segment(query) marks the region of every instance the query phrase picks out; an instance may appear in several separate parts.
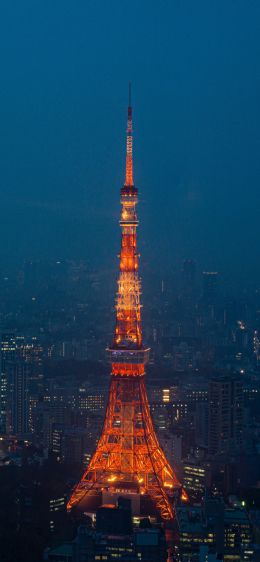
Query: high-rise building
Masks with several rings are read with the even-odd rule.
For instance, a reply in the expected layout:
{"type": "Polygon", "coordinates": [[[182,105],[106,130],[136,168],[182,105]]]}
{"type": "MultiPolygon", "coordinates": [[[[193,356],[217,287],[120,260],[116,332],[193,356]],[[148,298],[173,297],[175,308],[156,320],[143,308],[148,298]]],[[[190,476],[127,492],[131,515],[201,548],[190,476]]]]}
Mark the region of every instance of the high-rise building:
{"type": "Polygon", "coordinates": [[[214,560],[235,561],[251,561],[253,558],[252,537],[252,527],[247,513],[244,509],[236,508],[234,509],[226,508],[223,500],[210,498],[206,496],[201,506],[195,505],[191,508],[187,506],[183,506],[177,509],[179,527],[180,543],[180,560],[187,562],[191,560],[214,562],[214,560]],[[208,553],[205,551],[207,546],[208,553]]]}
{"type": "MultiPolygon", "coordinates": [[[[40,389],[42,389],[43,380],[42,367],[43,348],[35,336],[31,337],[16,334],[12,332],[6,332],[1,334],[1,362],[0,385],[0,434],[5,434],[10,431],[10,408],[7,403],[10,399],[13,383],[9,376],[15,364],[20,365],[27,364],[25,370],[28,374],[27,381],[27,391],[30,395],[30,405],[29,407],[30,413],[28,418],[32,418],[32,410],[37,401],[40,389]],[[9,408],[9,412],[6,410],[9,408]]],[[[30,419],[29,424],[29,431],[32,431],[32,420],[30,419]]]]}
{"type": "Polygon", "coordinates": [[[1,357],[0,388],[0,434],[6,434],[7,426],[7,404],[8,382],[6,369],[6,365],[8,361],[13,361],[15,357],[17,347],[16,342],[16,335],[12,332],[8,332],[1,334],[1,357]]]}
{"type": "Polygon", "coordinates": [[[138,191],[134,184],[133,173],[132,142],[132,108],[129,100],[127,130],[126,171],[125,183],[121,190],[121,203],[122,207],[120,223],[122,230],[122,237],[120,257],[120,267],[116,305],[116,323],[112,346],[108,349],[112,367],[112,372],[108,402],[103,429],[97,448],[83,477],[74,490],[68,504],[68,509],[91,510],[95,510],[101,503],[115,503],[118,497],[122,495],[131,499],[133,513],[140,515],[153,512],[164,519],[172,519],[174,515],[173,501],[169,499],[169,492],[180,490],[181,486],[160,445],[155,433],[149,407],[145,383],[145,367],[149,358],[149,349],[143,345],[141,318],[139,262],[136,241],[136,233],[138,222],[136,207],[138,200],[138,191]]]}
{"type": "Polygon", "coordinates": [[[182,273],[182,293],[184,300],[185,298],[186,303],[190,305],[193,301],[195,297],[196,289],[196,263],[191,259],[187,259],[183,262],[182,273]]]}
{"type": "Polygon", "coordinates": [[[89,449],[93,452],[93,443],[89,439],[85,428],[65,426],[61,424],[54,424],[52,428],[51,443],[51,449],[53,453],[56,453],[58,459],[66,463],[74,464],[77,463],[85,464],[87,454],[89,449]]]}
{"type": "Polygon", "coordinates": [[[249,519],[248,512],[244,509],[234,508],[225,510],[224,525],[224,551],[226,555],[224,559],[235,560],[235,559],[246,560],[253,560],[254,551],[252,547],[253,538],[252,531],[252,525],[249,519]]]}
{"type": "Polygon", "coordinates": [[[204,271],[203,274],[203,301],[208,305],[213,305],[217,302],[216,301],[218,286],[218,272],[214,271],[204,271]]]}
{"type": "Polygon", "coordinates": [[[196,445],[204,447],[208,447],[208,416],[209,408],[207,402],[201,402],[196,404],[195,417],[194,415],[195,427],[195,437],[196,445]]]}
{"type": "Polygon", "coordinates": [[[195,500],[200,500],[205,492],[206,484],[206,466],[201,462],[194,458],[183,459],[183,480],[185,487],[188,493],[189,497],[195,500]]]}
{"type": "Polygon", "coordinates": [[[28,436],[29,430],[29,379],[31,371],[31,365],[21,360],[15,360],[6,363],[6,370],[8,382],[7,401],[7,430],[8,434],[14,435],[20,438],[24,438],[28,436]]]}
{"type": "Polygon", "coordinates": [[[215,378],[210,381],[209,388],[209,410],[208,414],[209,420],[208,449],[210,454],[215,454],[235,452],[241,449],[243,442],[243,386],[241,380],[231,376],[222,376],[224,377],[215,378]]]}

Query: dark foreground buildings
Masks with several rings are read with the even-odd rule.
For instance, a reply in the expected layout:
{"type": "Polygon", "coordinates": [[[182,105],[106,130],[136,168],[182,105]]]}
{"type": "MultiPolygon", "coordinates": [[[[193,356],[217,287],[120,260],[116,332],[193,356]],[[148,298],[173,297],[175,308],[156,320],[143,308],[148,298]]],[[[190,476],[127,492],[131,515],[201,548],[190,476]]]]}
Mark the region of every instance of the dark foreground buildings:
{"type": "Polygon", "coordinates": [[[76,538],[71,541],[45,551],[44,561],[53,562],[92,562],[100,560],[112,561],[113,560],[133,562],[141,561],[146,562],[166,562],[168,555],[165,534],[162,528],[158,526],[152,526],[148,520],[143,520],[142,526],[132,526],[132,516],[130,502],[120,497],[117,505],[104,505],[97,509],[95,528],[90,525],[83,524],[79,525],[76,538]]]}

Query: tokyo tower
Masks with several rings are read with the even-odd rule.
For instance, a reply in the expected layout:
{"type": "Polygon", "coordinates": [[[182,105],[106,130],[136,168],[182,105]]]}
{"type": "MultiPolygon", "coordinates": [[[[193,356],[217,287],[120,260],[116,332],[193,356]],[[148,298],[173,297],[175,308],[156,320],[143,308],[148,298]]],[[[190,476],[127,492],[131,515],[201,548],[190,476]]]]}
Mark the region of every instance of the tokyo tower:
{"type": "MultiPolygon", "coordinates": [[[[171,520],[174,516],[173,498],[176,489],[181,491],[181,486],[160,445],[155,433],[149,407],[145,383],[145,367],[149,358],[149,349],[144,346],[142,335],[140,294],[141,290],[138,269],[139,256],[137,252],[136,233],[138,222],[136,208],[138,200],[138,191],[134,184],[133,173],[133,140],[131,92],[129,87],[129,98],[126,145],[126,172],[124,185],[121,189],[121,213],[120,224],[122,231],[118,284],[116,299],[116,318],[113,342],[108,351],[112,365],[111,378],[108,401],[102,432],[95,452],[86,471],[73,491],[68,504],[68,510],[75,508],[87,512],[103,503],[111,503],[117,496],[125,496],[131,499],[133,512],[141,514],[153,509],[155,513],[165,520],[171,520]]],[[[185,493],[182,489],[182,498],[186,499],[185,493]]]]}

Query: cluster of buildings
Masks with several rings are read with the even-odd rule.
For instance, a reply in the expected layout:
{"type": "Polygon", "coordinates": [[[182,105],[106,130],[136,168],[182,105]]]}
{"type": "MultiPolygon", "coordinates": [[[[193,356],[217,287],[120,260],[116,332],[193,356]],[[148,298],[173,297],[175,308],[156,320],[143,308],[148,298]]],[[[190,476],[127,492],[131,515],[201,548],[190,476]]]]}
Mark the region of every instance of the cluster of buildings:
{"type": "Polygon", "coordinates": [[[89,459],[97,438],[98,430],[103,418],[106,396],[105,384],[95,385],[90,375],[85,381],[73,380],[74,373],[68,376],[50,377],[44,375],[45,350],[36,337],[23,337],[12,332],[2,333],[1,348],[0,409],[0,423],[2,439],[7,439],[25,440],[46,451],[55,453],[60,461],[84,465],[89,459]]]}
{"type": "MultiPolygon", "coordinates": [[[[151,412],[160,443],[189,496],[189,504],[176,506],[177,535],[171,555],[174,560],[196,561],[225,560],[256,560],[260,531],[260,366],[260,318],[257,294],[234,299],[224,295],[217,272],[204,272],[199,283],[195,263],[190,260],[184,262],[179,285],[166,281],[153,285],[153,297],[145,290],[150,305],[145,307],[145,336],[152,349],[151,361],[147,371],[147,386],[151,412]]],[[[65,486],[56,493],[50,492],[46,509],[46,527],[50,537],[60,533],[69,491],[89,462],[100,434],[106,405],[109,381],[109,367],[103,353],[112,332],[111,310],[101,298],[102,284],[98,274],[90,274],[86,264],[55,264],[43,271],[41,263],[27,265],[19,281],[20,293],[29,304],[27,314],[21,304],[11,301],[12,285],[3,292],[4,304],[1,315],[0,434],[0,471],[15,466],[21,471],[26,470],[24,463],[24,449],[34,447],[31,463],[59,466],[65,486]],[[46,308],[42,303],[43,295],[48,295],[46,308]],[[41,286],[38,281],[41,269],[41,286]]],[[[89,551],[88,560],[154,560],[167,560],[165,534],[161,528],[135,526],[116,534],[103,526],[99,520],[96,525],[81,523],[77,537],[45,552],[45,560],[77,562],[83,552],[89,551]]],[[[33,520],[35,491],[29,485],[21,490],[21,505],[30,511],[33,520]],[[31,505],[26,506],[26,497],[31,498],[31,505]]],[[[107,521],[117,517],[120,507],[111,517],[111,508],[107,507],[107,521]]],[[[111,290],[111,308],[114,294],[111,290]]]]}
{"type": "Polygon", "coordinates": [[[106,561],[116,560],[121,561],[136,562],[140,561],[147,562],[166,562],[168,559],[168,551],[165,534],[161,526],[157,525],[151,525],[149,519],[143,520],[141,524],[133,526],[131,508],[129,500],[120,497],[116,506],[109,505],[105,505],[97,509],[95,525],[90,520],[87,524],[81,524],[78,528],[77,535],[72,541],[68,541],[52,548],[46,548],[44,555],[44,561],[49,562],[81,562],[83,559],[85,562],[106,561]]]}

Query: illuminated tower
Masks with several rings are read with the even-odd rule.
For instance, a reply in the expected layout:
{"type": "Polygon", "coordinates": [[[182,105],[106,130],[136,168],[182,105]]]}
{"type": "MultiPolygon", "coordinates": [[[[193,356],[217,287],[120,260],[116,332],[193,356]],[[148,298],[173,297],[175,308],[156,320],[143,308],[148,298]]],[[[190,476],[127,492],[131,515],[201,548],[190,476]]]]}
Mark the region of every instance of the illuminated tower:
{"type": "Polygon", "coordinates": [[[125,183],[121,190],[121,203],[122,207],[120,223],[122,234],[120,258],[120,268],[116,301],[116,319],[114,336],[112,345],[108,350],[112,366],[108,403],[102,433],[95,452],[85,473],[73,492],[68,504],[68,510],[76,506],[81,510],[88,511],[88,505],[104,501],[108,498],[124,495],[139,498],[140,512],[146,499],[153,506],[162,519],[172,519],[174,515],[173,501],[169,499],[169,493],[173,498],[173,493],[181,487],[160,446],[154,430],[149,408],[145,384],[145,366],[149,358],[149,349],[143,346],[141,321],[140,284],[138,265],[139,257],[136,246],[136,231],[138,224],[136,209],[138,198],[138,191],[134,184],[133,175],[132,138],[132,109],[129,91],[126,156],[126,172],[125,183]]]}

